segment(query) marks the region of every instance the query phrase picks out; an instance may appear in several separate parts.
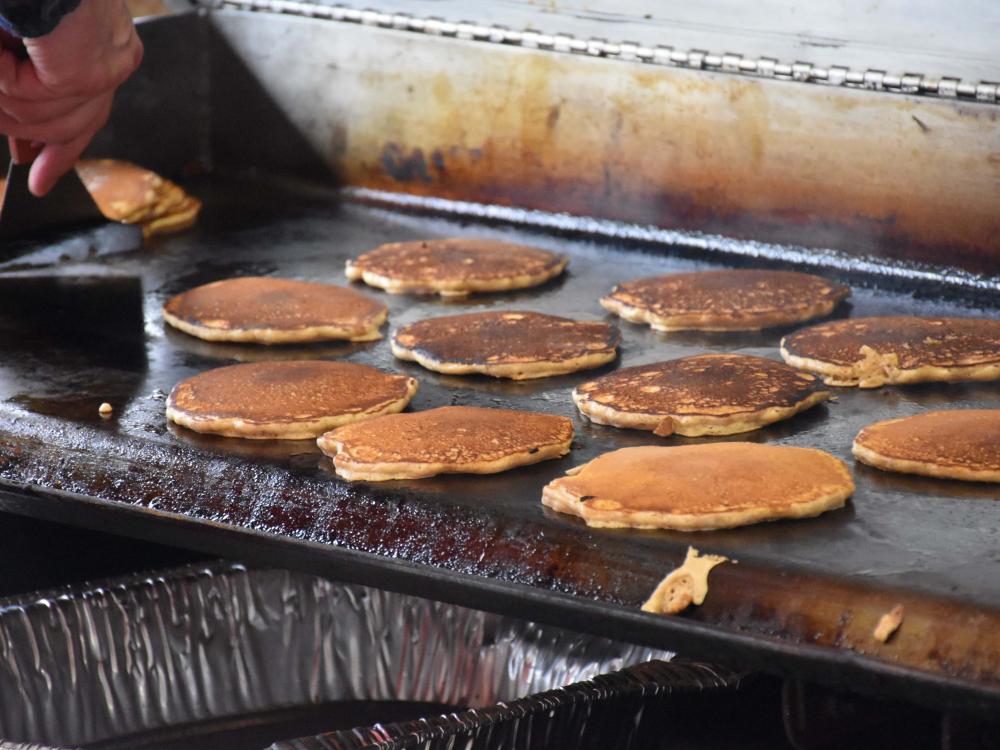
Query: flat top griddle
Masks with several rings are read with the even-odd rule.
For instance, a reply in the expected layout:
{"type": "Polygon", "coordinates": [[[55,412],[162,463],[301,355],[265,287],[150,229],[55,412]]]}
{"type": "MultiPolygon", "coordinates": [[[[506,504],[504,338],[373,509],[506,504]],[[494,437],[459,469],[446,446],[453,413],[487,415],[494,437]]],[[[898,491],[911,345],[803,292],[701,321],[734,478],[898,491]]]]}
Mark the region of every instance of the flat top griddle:
{"type": "MultiPolygon", "coordinates": [[[[49,248],[0,265],[0,507],[11,511],[314,572],[671,648],[684,653],[937,703],[995,708],[1000,689],[1000,487],[891,475],[852,462],[849,445],[859,429],[871,421],[942,407],[997,407],[999,384],[937,384],[873,390],[837,389],[838,400],[759,431],[721,439],[818,447],[844,458],[853,468],[858,491],[847,507],[812,520],[781,522],[708,533],[587,529],[580,521],[544,509],[538,500],[545,482],[607,450],[636,445],[699,442],[589,424],[576,412],[569,395],[574,384],[614,368],[709,351],[736,351],[775,358],[782,329],[748,333],[659,333],[607,316],[596,301],[616,282],[650,274],[724,267],[735,260],[669,247],[635,246],[508,225],[409,213],[339,199],[333,190],[248,175],[220,175],[188,185],[206,204],[198,226],[133,253],[59,260],[49,248]],[[159,308],[168,297],[199,284],[235,275],[268,274],[344,284],[344,260],[384,242],[453,235],[488,237],[532,244],[570,255],[568,274],[537,289],[452,301],[363,290],[390,306],[389,329],[427,317],[469,310],[520,308],[620,324],[623,334],[620,363],[599,370],[527,382],[439,375],[393,358],[387,342],[274,347],[207,343],[164,326],[159,308]],[[578,434],[568,457],[490,477],[450,476],[407,482],[347,484],[311,442],[246,441],[198,435],[166,423],[164,397],[176,382],[199,371],[229,363],[294,357],[344,359],[411,374],[421,383],[411,409],[460,404],[528,409],[570,416],[578,434]],[[644,615],[637,609],[662,577],[681,561],[688,544],[740,561],[715,569],[705,605],[676,618],[644,615]],[[894,640],[883,646],[869,637],[875,620],[899,601],[907,605],[907,620],[894,640]],[[103,421],[96,408],[106,400],[116,411],[103,421]]],[[[998,300],[981,294],[867,287],[841,274],[856,290],[836,316],[891,314],[996,316],[998,300]]]]}

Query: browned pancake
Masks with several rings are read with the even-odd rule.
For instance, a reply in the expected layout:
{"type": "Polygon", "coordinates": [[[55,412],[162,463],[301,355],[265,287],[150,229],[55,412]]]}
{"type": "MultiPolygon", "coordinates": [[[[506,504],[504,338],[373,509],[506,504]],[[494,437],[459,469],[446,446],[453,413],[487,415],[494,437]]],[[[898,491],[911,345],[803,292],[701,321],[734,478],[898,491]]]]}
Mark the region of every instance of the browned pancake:
{"type": "Polygon", "coordinates": [[[103,214],[110,220],[142,225],[146,236],[177,231],[193,225],[201,208],[201,201],[188,195],[176,184],[159,176],[153,172],[126,161],[107,159],[79,161],[75,168],[103,214]]]}
{"type": "Polygon", "coordinates": [[[647,323],[657,330],[752,330],[800,322],[829,314],[838,303],[850,295],[850,288],[810,274],[786,271],[752,270],[724,270],[673,274],[638,279],[618,285],[601,303],[607,309],[632,322],[647,323]]]}
{"type": "Polygon", "coordinates": [[[834,456],[816,449],[737,442],[727,442],[673,447],[640,447],[620,449],[600,456],[548,484],[543,490],[542,503],[555,510],[583,517],[588,525],[610,527],[667,528],[687,531],[726,528],[779,519],[809,517],[843,505],[855,488],[846,465],[834,456]]]}
{"type": "Polygon", "coordinates": [[[246,277],[219,281],[201,286],[173,297],[163,307],[164,320],[191,335],[211,341],[232,341],[271,344],[344,339],[354,341],[367,341],[380,338],[379,328],[388,315],[386,306],[351,289],[332,285],[263,277],[246,277]]]}
{"type": "Polygon", "coordinates": [[[444,296],[463,296],[471,292],[501,291],[535,286],[560,274],[568,263],[565,258],[537,248],[485,239],[454,238],[385,244],[347,263],[346,274],[352,280],[360,280],[393,293],[438,293],[444,296]]]}
{"type": "Polygon", "coordinates": [[[853,454],[862,462],[884,470],[963,480],[1000,482],[1000,409],[956,409],[929,412],[875,423],[862,429],[853,443],[853,454]]]}
{"type": "Polygon", "coordinates": [[[734,354],[705,354],[623,369],[582,384],[573,391],[573,399],[582,413],[597,423],[629,428],[650,430],[659,435],[678,434],[688,436],[729,434],[751,430],[791,416],[828,398],[829,392],[820,387],[818,379],[782,363],[759,357],[734,354]]]}
{"type": "Polygon", "coordinates": [[[350,480],[383,480],[422,478],[444,473],[494,473],[564,455],[569,451],[573,435],[572,422],[564,417],[515,410],[452,406],[404,414],[396,414],[336,429],[324,435],[317,441],[322,451],[333,458],[337,474],[350,480]]]}
{"type": "Polygon", "coordinates": [[[478,373],[517,380],[543,377],[596,367],[615,359],[620,334],[616,328],[605,323],[575,320],[528,311],[490,311],[432,318],[400,328],[392,337],[392,351],[398,358],[416,361],[428,369],[449,374],[478,373]]]}
{"type": "Polygon", "coordinates": [[[169,419],[192,430],[235,437],[270,439],[311,439],[337,426],[403,410],[417,390],[417,380],[403,375],[387,374],[373,368],[352,363],[319,361],[285,361],[241,364],[214,369],[186,379],[174,387],[167,400],[167,415],[169,419]]]}
{"type": "Polygon", "coordinates": [[[928,318],[896,316],[852,319],[827,322],[798,331],[785,337],[781,344],[781,354],[790,365],[819,374],[831,385],[868,387],[929,381],[986,380],[1000,379],[1000,320],[965,318],[928,318]]]}

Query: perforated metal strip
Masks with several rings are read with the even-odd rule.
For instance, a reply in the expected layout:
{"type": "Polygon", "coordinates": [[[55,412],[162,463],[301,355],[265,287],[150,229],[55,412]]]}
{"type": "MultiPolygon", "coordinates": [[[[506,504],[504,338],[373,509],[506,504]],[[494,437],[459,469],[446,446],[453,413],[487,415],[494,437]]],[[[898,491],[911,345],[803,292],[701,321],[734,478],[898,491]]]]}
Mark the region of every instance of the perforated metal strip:
{"type": "Polygon", "coordinates": [[[484,25],[465,21],[453,22],[434,17],[418,17],[407,14],[291,0],[193,0],[200,7],[225,8],[302,16],[433,35],[629,61],[634,61],[818,84],[1000,104],[1000,83],[984,82],[973,83],[950,77],[938,77],[917,73],[893,73],[874,69],[860,70],[837,66],[824,67],[805,62],[788,62],[766,57],[749,57],[736,53],[718,53],[697,49],[683,50],[664,45],[652,47],[632,42],[612,42],[598,38],[584,39],[566,34],[550,34],[532,30],[516,31],[500,25],[484,25]]]}

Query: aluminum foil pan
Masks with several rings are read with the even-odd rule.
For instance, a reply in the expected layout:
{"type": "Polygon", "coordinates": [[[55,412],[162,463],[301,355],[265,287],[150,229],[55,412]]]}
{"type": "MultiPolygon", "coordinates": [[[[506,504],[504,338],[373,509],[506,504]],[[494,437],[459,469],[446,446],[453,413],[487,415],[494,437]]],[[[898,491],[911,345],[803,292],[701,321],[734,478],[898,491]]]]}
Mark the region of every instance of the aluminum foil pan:
{"type": "MultiPolygon", "coordinates": [[[[417,741],[416,737],[501,721],[508,714],[527,717],[533,708],[516,700],[650,660],[668,660],[671,654],[436,602],[286,571],[248,569],[239,565],[218,563],[120,579],[101,586],[72,588],[37,596],[0,601],[0,738],[8,742],[70,747],[170,726],[328,701],[373,700],[420,701],[482,709],[412,727],[375,728],[278,747],[372,747],[371,738],[417,741]]],[[[655,693],[670,682],[666,674],[625,675],[609,683],[593,682],[539,701],[590,702],[618,693],[655,693]]],[[[387,749],[413,744],[380,744],[387,749]]]]}

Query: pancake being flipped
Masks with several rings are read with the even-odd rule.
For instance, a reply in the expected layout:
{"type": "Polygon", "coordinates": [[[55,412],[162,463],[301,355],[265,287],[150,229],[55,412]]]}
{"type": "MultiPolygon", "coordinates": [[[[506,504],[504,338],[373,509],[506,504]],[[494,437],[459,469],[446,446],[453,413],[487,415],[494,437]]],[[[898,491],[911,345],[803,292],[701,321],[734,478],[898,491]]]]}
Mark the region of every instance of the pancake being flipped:
{"type": "Polygon", "coordinates": [[[543,490],[542,503],[554,510],[582,517],[589,526],[609,527],[662,528],[689,531],[727,528],[786,518],[810,517],[842,506],[855,489],[847,466],[834,456],[816,449],[736,442],[671,447],[646,446],[621,449],[604,454],[549,483],[543,490]]]}
{"type": "Polygon", "coordinates": [[[304,439],[313,438],[335,427],[400,411],[408,404],[417,389],[417,381],[410,377],[385,373],[370,367],[351,363],[320,361],[282,361],[231,365],[201,373],[176,384],[167,399],[166,412],[168,418],[181,426],[200,432],[236,437],[260,439],[304,439]]]}
{"type": "Polygon", "coordinates": [[[965,318],[930,318],[898,316],[863,318],[831,321],[797,331],[785,337],[781,343],[781,353],[787,364],[818,374],[830,385],[869,388],[890,384],[902,384],[932,381],[993,380],[1000,378],[1000,320],[965,318]]]}
{"type": "Polygon", "coordinates": [[[346,276],[352,280],[359,280],[392,293],[439,294],[443,296],[465,296],[473,292],[497,292],[536,286],[562,273],[567,264],[566,258],[537,248],[491,240],[454,238],[385,244],[346,263],[346,276]]]}
{"type": "Polygon", "coordinates": [[[853,442],[853,454],[860,461],[883,470],[967,481],[1000,482],[1000,409],[956,409],[935,411],[875,423],[862,429],[853,442]]]}
{"type": "Polygon", "coordinates": [[[170,299],[163,307],[163,316],[167,323],[191,335],[210,341],[249,342],[267,344],[296,343],[332,340],[369,341],[381,338],[379,329],[388,316],[386,306],[351,289],[332,285],[263,277],[245,277],[219,281],[194,288],[170,299]]]}
{"type": "Polygon", "coordinates": [[[448,374],[481,374],[518,380],[544,377],[597,367],[615,359],[620,338],[618,329],[602,322],[580,321],[528,311],[491,311],[440,317],[424,320],[401,328],[392,336],[392,352],[398,358],[417,362],[427,369],[448,374]]]}
{"type": "Polygon", "coordinates": [[[423,411],[392,415],[336,429],[320,437],[317,442],[322,451],[332,458],[337,474],[345,479],[376,481],[423,478],[445,473],[490,474],[563,456],[569,451],[573,436],[572,422],[564,417],[523,411],[457,406],[450,406],[423,411]]]}
{"type": "Polygon", "coordinates": [[[663,331],[686,330],[728,331],[754,330],[800,322],[827,315],[851,293],[849,288],[810,274],[786,271],[754,270],[723,270],[672,274],[638,279],[620,284],[599,302],[604,308],[632,322],[649,324],[653,329],[663,331]]]}
{"type": "Polygon", "coordinates": [[[572,395],[580,412],[598,424],[651,431],[660,436],[675,434],[689,436],[730,434],[748,431],[790,417],[827,399],[830,394],[819,385],[818,379],[782,363],[759,357],[736,354],[705,354],[618,370],[577,387],[572,395]]]}
{"type": "Polygon", "coordinates": [[[187,194],[176,184],[148,170],[126,161],[107,159],[78,161],[76,168],[81,179],[102,212],[109,220],[142,225],[144,236],[176,232],[194,225],[201,208],[201,201],[187,194]]]}

